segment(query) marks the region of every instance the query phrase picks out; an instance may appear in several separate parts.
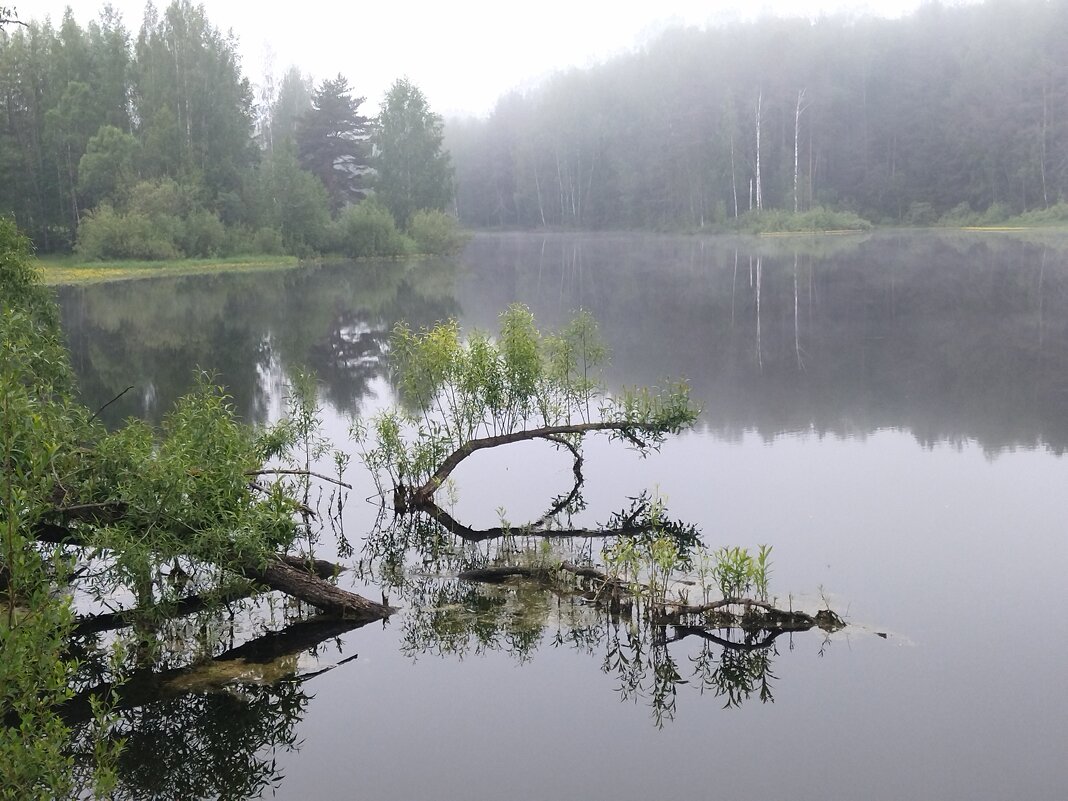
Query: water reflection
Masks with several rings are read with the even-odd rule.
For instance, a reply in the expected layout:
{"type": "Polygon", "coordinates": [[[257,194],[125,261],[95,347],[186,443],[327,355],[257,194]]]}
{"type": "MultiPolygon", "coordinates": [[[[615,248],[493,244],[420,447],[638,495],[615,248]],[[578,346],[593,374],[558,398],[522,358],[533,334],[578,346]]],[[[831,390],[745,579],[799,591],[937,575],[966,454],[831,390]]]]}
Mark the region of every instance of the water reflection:
{"type": "Polygon", "coordinates": [[[285,271],[141,280],[61,289],[59,294],[65,330],[84,403],[96,410],[132,384],[135,389],[107,408],[101,416],[112,425],[130,414],[158,423],[177,397],[187,392],[197,369],[213,370],[228,389],[240,414],[249,421],[265,420],[282,391],[277,374],[308,367],[319,377],[325,398],[341,412],[354,412],[371,392],[370,383],[385,374],[384,347],[393,326],[402,318],[419,327],[458,313],[451,286],[456,265],[437,259],[414,263],[380,262],[334,265],[308,265],[285,271]]]}
{"type": "Polygon", "coordinates": [[[581,305],[597,317],[613,354],[609,378],[615,385],[654,384],[668,377],[686,375],[705,411],[702,423],[717,436],[734,439],[754,429],[766,438],[800,430],[859,438],[882,428],[908,429],[922,443],[978,441],[988,451],[1043,445],[1060,454],[1068,439],[1068,236],[1025,239],[1002,235],[884,232],[857,237],[711,239],[622,235],[479,235],[463,254],[459,283],[454,265],[434,262],[310,266],[286,272],[140,281],[61,290],[64,322],[86,404],[96,409],[131,384],[136,388],[105,411],[110,421],[132,413],[155,420],[188,386],[197,367],[218,371],[247,419],[262,420],[282,390],[273,376],[302,365],[316,370],[328,402],[343,413],[356,412],[382,376],[388,331],[402,318],[417,328],[457,314],[465,325],[496,329],[496,314],[514,300],[529,303],[545,327],[559,326],[581,305]]]}
{"type": "MultiPolygon", "coordinates": [[[[454,534],[431,516],[417,515],[381,521],[371,533],[359,567],[362,577],[387,586],[391,602],[401,604],[406,610],[400,621],[400,649],[414,661],[429,656],[459,660],[501,651],[521,664],[531,661],[540,648],[568,649],[597,660],[622,700],[648,705],[654,724],[660,728],[674,719],[680,686],[686,685],[721,700],[724,707],[736,707],[751,699],[773,703],[774,664],[780,638],[786,636],[794,649],[794,636],[817,627],[825,630],[808,635],[810,644],[822,652],[841,623],[835,618],[769,622],[770,618],[729,619],[712,615],[673,613],[641,594],[619,593],[593,564],[600,549],[590,538],[564,543],[552,534],[537,536],[517,530],[473,539],[454,534]]],[[[687,580],[679,588],[684,598],[696,583],[687,580]]]]}
{"type": "Polygon", "coordinates": [[[972,233],[882,233],[864,236],[715,240],[625,235],[559,236],[500,235],[475,238],[464,257],[473,273],[459,288],[468,323],[490,327],[492,311],[515,299],[528,303],[547,326],[560,323],[579,305],[593,312],[613,350],[609,377],[617,384],[653,384],[667,377],[686,375],[705,410],[703,421],[716,435],[733,439],[753,429],[768,439],[785,432],[811,431],[856,438],[886,427],[909,430],[921,443],[979,441],[988,452],[1042,444],[1060,454],[1068,438],[1068,236],[1052,234],[1038,240],[972,233]]]}
{"type": "MultiPolygon", "coordinates": [[[[60,710],[72,731],[70,751],[78,770],[88,773],[83,786],[90,786],[95,747],[93,698],[107,700],[114,693],[112,710],[115,720],[109,736],[125,741],[116,767],[117,787],[112,799],[254,799],[281,785],[284,777],[277,761],[279,754],[298,748],[297,731],[311,697],[305,682],[337,665],[319,666],[315,657],[325,654],[331,641],[356,627],[350,621],[300,619],[279,631],[266,633],[224,650],[213,658],[181,667],[163,668],[153,660],[125,675],[121,684],[111,685],[106,651],[94,637],[77,641],[80,690],[60,710]],[[316,670],[301,669],[304,661],[317,666],[316,670]]],[[[192,628],[201,632],[214,628],[233,637],[233,628],[218,625],[223,619],[218,612],[200,618],[192,628]]],[[[186,643],[183,656],[190,658],[190,643],[186,643]]]]}

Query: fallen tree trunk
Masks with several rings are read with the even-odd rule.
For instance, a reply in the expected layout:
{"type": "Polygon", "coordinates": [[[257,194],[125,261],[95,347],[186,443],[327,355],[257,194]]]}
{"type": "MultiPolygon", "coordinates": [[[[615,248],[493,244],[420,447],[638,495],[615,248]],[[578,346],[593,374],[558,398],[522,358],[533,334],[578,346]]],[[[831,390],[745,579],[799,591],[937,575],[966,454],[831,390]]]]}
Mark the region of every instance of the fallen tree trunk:
{"type": "MultiPolygon", "coordinates": [[[[367,599],[353,592],[345,590],[321,578],[323,574],[333,576],[343,571],[344,567],[320,560],[307,560],[299,556],[273,555],[264,566],[251,562],[235,567],[235,571],[265,587],[280,591],[329,613],[358,620],[386,619],[395,609],[367,599]]],[[[58,544],[83,546],[87,544],[78,531],[57,524],[42,524],[36,530],[37,540],[58,544]]]]}
{"type": "Polygon", "coordinates": [[[387,605],[375,602],[323,580],[302,568],[293,566],[275,556],[263,567],[248,565],[240,569],[241,574],[269,588],[280,591],[314,606],[323,611],[360,620],[365,619],[370,620],[387,618],[395,610],[387,605]]]}

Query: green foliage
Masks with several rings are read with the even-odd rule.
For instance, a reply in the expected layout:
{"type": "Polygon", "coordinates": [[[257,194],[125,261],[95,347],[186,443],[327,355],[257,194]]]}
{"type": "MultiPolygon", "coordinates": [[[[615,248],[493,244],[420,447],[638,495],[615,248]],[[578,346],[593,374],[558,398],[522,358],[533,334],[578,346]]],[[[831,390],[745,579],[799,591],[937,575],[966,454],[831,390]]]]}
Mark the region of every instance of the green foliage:
{"type": "Polygon", "coordinates": [[[453,197],[452,170],[448,154],[443,148],[443,124],[440,116],[432,112],[423,92],[406,78],[396,80],[387,93],[378,119],[375,137],[376,149],[374,165],[377,175],[375,182],[376,195],[388,209],[401,227],[407,227],[414,213],[419,210],[444,210],[453,197]]]}
{"type": "Polygon", "coordinates": [[[140,144],[136,138],[113,126],[105,125],[87,142],[86,150],[79,163],[78,173],[79,179],[78,188],[84,202],[94,206],[102,202],[120,205],[125,202],[127,193],[133,181],[134,166],[139,155],[140,144]]]}
{"type": "Polygon", "coordinates": [[[851,230],[871,230],[872,224],[854,213],[846,211],[835,211],[819,206],[797,213],[777,209],[749,212],[740,217],[731,226],[746,233],[809,232],[851,230]]]}
{"type": "Polygon", "coordinates": [[[199,191],[195,186],[182,185],[170,179],[137,183],[126,192],[125,211],[117,210],[106,202],[84,216],[78,230],[77,253],[84,258],[94,260],[124,259],[163,260],[185,257],[210,258],[228,253],[231,240],[217,213],[208,211],[200,205],[199,191]]]}
{"type": "Polygon", "coordinates": [[[1068,223],[1068,203],[1062,200],[1046,208],[1033,210],[1011,217],[1004,217],[996,221],[978,223],[991,225],[1001,222],[1007,225],[1032,226],[1061,226],[1068,223]]]}
{"type": "Polygon", "coordinates": [[[263,161],[250,178],[246,191],[250,224],[279,232],[285,252],[302,256],[322,251],[331,227],[330,214],[330,198],[321,180],[311,173],[301,169],[296,157],[288,147],[278,147],[273,155],[263,161]]]}
{"type": "Polygon", "coordinates": [[[770,574],[770,560],[771,546],[761,545],[758,552],[755,556],[749,553],[748,549],[739,547],[721,548],[713,553],[714,564],[711,570],[711,576],[716,583],[723,598],[744,598],[752,591],[756,591],[757,599],[766,602],[768,598],[768,578],[770,574]]]}
{"type": "Polygon", "coordinates": [[[364,200],[357,204],[346,206],[340,213],[334,224],[334,249],[350,258],[375,257],[396,257],[412,253],[415,249],[414,244],[398,230],[393,217],[387,209],[375,200],[364,200]]]}
{"type": "Polygon", "coordinates": [[[428,480],[447,455],[475,439],[514,435],[539,427],[580,426],[567,434],[575,446],[586,431],[604,429],[644,451],[692,424],[696,416],[683,383],[661,392],[647,389],[628,391],[619,396],[609,395],[600,380],[600,369],[607,355],[592,317],[581,313],[559,333],[541,333],[529,308],[516,303],[501,314],[497,338],[476,330],[464,340],[455,319],[417,333],[401,323],[395,328],[390,347],[392,371],[403,403],[403,410],[390,410],[354,427],[354,436],[364,447],[364,459],[374,474],[387,474],[397,488],[403,482],[417,487],[428,480]]]}
{"type": "MultiPolygon", "coordinates": [[[[254,476],[267,458],[287,459],[287,450],[301,447],[307,464],[315,414],[295,415],[294,421],[258,434],[238,422],[227,396],[205,375],[165,418],[159,432],[138,421],[109,433],[73,400],[73,380],[59,331],[57,309],[29,264],[28,246],[9,221],[0,219],[0,602],[0,705],[5,719],[0,727],[0,798],[62,798],[107,792],[114,782],[114,756],[122,741],[99,739],[91,749],[97,769],[87,778],[76,774],[65,744],[70,733],[56,710],[70,695],[77,665],[67,655],[72,618],[68,593],[56,591],[69,580],[73,562],[38,545],[37,533],[43,525],[72,526],[77,538],[106,556],[78,585],[101,598],[129,591],[146,610],[146,623],[181,593],[216,593],[225,575],[263,564],[271,552],[291,546],[298,532],[293,515],[299,506],[288,483],[254,476]],[[69,517],[72,509],[90,512],[69,517]]],[[[107,704],[100,699],[91,703],[95,722],[88,738],[106,736],[111,718],[107,704]]]]}
{"type": "Polygon", "coordinates": [[[278,231],[271,228],[264,227],[258,229],[253,236],[250,245],[250,251],[257,254],[270,255],[278,255],[284,253],[285,249],[282,234],[278,231]]]}
{"type": "Polygon", "coordinates": [[[445,255],[455,253],[462,249],[468,238],[460,232],[456,219],[441,211],[424,209],[415,212],[409,220],[407,233],[414,241],[420,253],[445,255]]]}
{"type": "Polygon", "coordinates": [[[161,260],[178,258],[180,254],[171,237],[145,214],[140,212],[120,213],[107,204],[103,204],[94,211],[85,215],[79,228],[76,249],[81,257],[92,260],[125,259],[161,260]]]}
{"type": "Polygon", "coordinates": [[[227,247],[227,233],[217,213],[201,209],[192,212],[183,220],[180,231],[176,239],[176,245],[185,256],[205,258],[222,255],[227,247]]]}
{"type": "Polygon", "coordinates": [[[340,209],[346,204],[361,200],[366,195],[363,190],[364,176],[369,166],[370,148],[368,140],[369,120],[357,111],[365,98],[352,96],[348,80],[340,74],[334,79],[323,80],[312,101],[312,108],[300,117],[296,136],[301,167],[318,177],[328,191],[333,209],[340,209]]]}
{"type": "Polygon", "coordinates": [[[0,798],[65,798],[72,792],[71,775],[72,763],[64,748],[66,729],[54,708],[72,694],[68,685],[76,667],[66,652],[72,617],[68,596],[54,592],[54,586],[70,569],[64,558],[37,548],[33,532],[53,505],[58,477],[78,473],[80,459],[79,448],[87,430],[86,414],[71,403],[72,378],[60,335],[56,310],[29,263],[28,245],[9,220],[0,219],[0,544],[0,592],[4,605],[0,618],[0,709],[5,717],[0,723],[0,798]]]}

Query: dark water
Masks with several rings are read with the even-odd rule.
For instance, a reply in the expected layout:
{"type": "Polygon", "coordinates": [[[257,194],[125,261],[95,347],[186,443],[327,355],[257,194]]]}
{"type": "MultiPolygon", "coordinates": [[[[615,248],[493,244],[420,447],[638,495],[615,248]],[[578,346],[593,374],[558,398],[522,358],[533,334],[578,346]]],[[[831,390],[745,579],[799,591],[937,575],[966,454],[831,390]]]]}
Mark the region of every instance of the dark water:
{"type": "MultiPolygon", "coordinates": [[[[330,265],[291,272],[134,282],[62,291],[63,315],[86,403],[96,409],[131,384],[134,388],[102,413],[112,423],[131,413],[157,421],[198,368],[217,371],[244,417],[258,422],[278,413],[284,375],[301,364],[320,376],[326,430],[343,442],[350,416],[391,402],[383,361],[389,329],[401,318],[418,327],[449,316],[488,329],[509,301],[525,301],[545,326],[559,325],[579,306],[592,310],[612,351],[609,385],[647,384],[685,375],[704,410],[698,428],[644,461],[605,442],[588,444],[588,520],[602,519],[644,489],[655,488],[675,516],[699,525],[708,546],[773,544],[772,593],[812,610],[826,600],[852,624],[829,639],[814,631],[779,639],[761,662],[739,662],[691,637],[635,659],[627,624],[614,625],[580,603],[519,591],[471,589],[431,571],[389,591],[406,609],[385,626],[353,630],[320,653],[318,665],[359,657],[306,682],[229,694],[191,694],[143,708],[144,735],[127,756],[129,787],[167,787],[169,772],[188,777],[179,797],[254,795],[258,776],[282,798],[392,798],[1061,799],[1068,797],[1065,591],[1068,446],[1068,238],[1026,242],[1005,235],[878,234],[862,238],[735,240],[629,236],[478,236],[455,265],[443,263],[330,265]],[[718,695],[708,666],[753,671],[765,684],[718,695]],[[646,668],[641,677],[620,668],[620,653],[646,668]]],[[[506,458],[478,456],[458,472],[458,514],[475,526],[531,519],[569,485],[570,463],[532,444],[506,458]]],[[[356,545],[374,523],[370,482],[355,465],[346,528],[356,545]]],[[[366,582],[375,598],[385,580],[366,582]]]]}

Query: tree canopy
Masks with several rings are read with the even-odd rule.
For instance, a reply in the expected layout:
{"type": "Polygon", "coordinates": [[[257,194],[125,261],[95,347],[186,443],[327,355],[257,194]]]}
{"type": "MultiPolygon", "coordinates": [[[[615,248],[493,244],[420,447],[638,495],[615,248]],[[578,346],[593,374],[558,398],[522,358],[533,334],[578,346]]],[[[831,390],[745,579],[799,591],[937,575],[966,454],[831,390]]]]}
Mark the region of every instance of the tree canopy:
{"type": "MultiPolygon", "coordinates": [[[[267,74],[254,106],[252,86],[241,69],[236,38],[211,24],[205,6],[186,0],[172,0],[164,9],[148,4],[142,24],[133,34],[109,5],[85,28],[67,11],[58,27],[48,19],[0,26],[0,213],[11,214],[41,253],[78,251],[86,259],[209,257],[284,251],[300,256],[327,251],[363,256],[395,256],[456,241],[454,226],[432,220],[433,236],[406,231],[406,218],[389,248],[352,249],[349,220],[331,219],[371,192],[371,124],[345,75],[322,81],[316,90],[310,77],[293,66],[278,80],[267,74]],[[182,202],[145,208],[140,201],[176,192],[182,202]]],[[[438,198],[432,204],[442,208],[449,199],[438,198]]]]}
{"type": "Polygon", "coordinates": [[[452,170],[448,153],[443,150],[443,123],[440,116],[432,112],[424,93],[405,77],[394,82],[386,96],[377,124],[375,139],[376,151],[374,166],[377,174],[375,185],[377,194],[401,226],[406,226],[413,213],[419,210],[444,210],[452,198],[452,170]]]}
{"type": "Polygon", "coordinates": [[[1068,5],[1035,0],[952,5],[930,3],[898,21],[874,18],[769,19],[707,27],[670,29],[638,50],[589,68],[560,72],[533,89],[503,97],[487,120],[449,125],[448,143],[457,171],[459,216],[466,225],[682,228],[700,229],[727,223],[752,208],[787,209],[807,209],[822,205],[855,212],[876,222],[928,225],[957,209],[956,219],[987,212],[991,221],[1030,209],[1045,209],[1068,197],[1068,5]]]}
{"type": "Polygon", "coordinates": [[[359,114],[358,110],[366,98],[353,96],[347,79],[340,74],[334,79],[324,80],[312,99],[312,107],[299,118],[297,136],[301,166],[318,177],[326,187],[335,209],[359,200],[365,196],[363,185],[369,166],[369,119],[359,114]]]}

